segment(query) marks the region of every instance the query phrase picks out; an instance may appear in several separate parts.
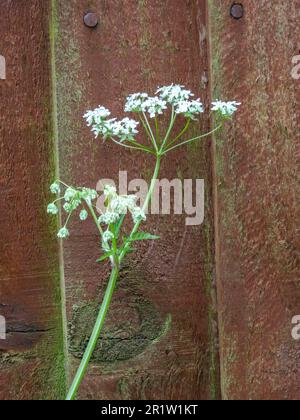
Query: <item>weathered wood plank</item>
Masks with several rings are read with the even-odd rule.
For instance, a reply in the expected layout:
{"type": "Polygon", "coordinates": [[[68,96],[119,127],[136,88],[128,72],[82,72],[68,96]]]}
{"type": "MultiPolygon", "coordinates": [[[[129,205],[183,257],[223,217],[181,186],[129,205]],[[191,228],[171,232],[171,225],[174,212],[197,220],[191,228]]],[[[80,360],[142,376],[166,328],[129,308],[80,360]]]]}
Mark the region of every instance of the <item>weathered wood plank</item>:
{"type": "MultiPolygon", "coordinates": [[[[185,228],[185,217],[151,217],[150,228],[162,234],[162,240],[149,249],[142,248],[139,254],[127,263],[115,297],[106,332],[80,393],[81,398],[120,399],[205,399],[218,397],[218,365],[216,351],[215,310],[213,296],[213,267],[214,263],[211,195],[211,169],[210,146],[206,144],[175,155],[163,167],[163,177],[205,178],[207,199],[206,221],[203,226],[185,228]],[[168,314],[172,314],[172,322],[168,321],[168,314]]],[[[118,170],[128,170],[128,179],[141,178],[149,179],[154,164],[143,157],[117,150],[112,144],[104,146],[95,142],[81,118],[86,109],[102,104],[108,107],[117,115],[122,115],[122,105],[127,94],[143,90],[155,91],[157,85],[175,82],[183,83],[200,94],[205,102],[208,98],[207,77],[206,10],[205,1],[173,0],[162,1],[154,0],[95,0],[89,3],[89,10],[83,0],[53,1],[56,6],[57,23],[56,44],[60,157],[61,176],[70,183],[87,185],[94,188],[100,178],[111,178],[118,180],[118,170]],[[99,15],[99,26],[93,30],[83,26],[83,15],[91,9],[99,15]]],[[[99,305],[108,273],[108,266],[98,267],[95,262],[99,255],[97,234],[90,222],[84,225],[74,222],[71,232],[73,238],[64,245],[67,309],[70,326],[69,338],[72,373],[76,367],[83,347],[81,339],[83,333],[87,339],[95,308],[99,305]]]]}
{"type": "Polygon", "coordinates": [[[0,254],[0,315],[5,316],[7,323],[7,340],[0,340],[0,399],[47,399],[63,397],[65,390],[65,381],[62,333],[59,270],[57,244],[54,234],[56,227],[49,227],[49,219],[46,213],[46,203],[50,200],[48,190],[50,180],[54,177],[54,144],[51,126],[51,103],[49,22],[50,10],[48,1],[30,0],[2,0],[0,19],[0,54],[6,58],[7,78],[0,81],[1,110],[0,117],[0,219],[1,231],[0,254]]]}
{"type": "Polygon", "coordinates": [[[245,17],[237,21],[230,17],[231,0],[210,0],[209,7],[214,97],[242,100],[243,106],[232,128],[218,136],[216,160],[217,202],[218,227],[217,231],[218,291],[222,377],[222,391],[224,399],[300,399],[299,373],[300,367],[299,343],[291,339],[291,318],[300,313],[300,260],[299,223],[300,217],[299,194],[300,190],[299,175],[300,153],[299,130],[299,82],[291,79],[292,56],[299,54],[299,1],[244,1],[245,17]]]}

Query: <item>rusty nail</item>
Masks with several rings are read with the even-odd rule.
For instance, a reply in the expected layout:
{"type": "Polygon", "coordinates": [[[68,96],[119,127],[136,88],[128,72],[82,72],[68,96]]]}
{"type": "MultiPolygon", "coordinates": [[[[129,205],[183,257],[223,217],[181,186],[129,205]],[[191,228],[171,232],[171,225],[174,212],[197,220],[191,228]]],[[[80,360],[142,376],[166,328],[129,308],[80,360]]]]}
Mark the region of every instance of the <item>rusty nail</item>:
{"type": "Polygon", "coordinates": [[[230,13],[233,18],[239,20],[237,19],[241,19],[244,15],[244,8],[242,4],[238,3],[234,3],[231,7],[231,9],[230,13]]]}
{"type": "Polygon", "coordinates": [[[96,28],[98,24],[98,18],[96,13],[90,12],[84,16],[84,23],[87,27],[92,28],[96,28]]]}

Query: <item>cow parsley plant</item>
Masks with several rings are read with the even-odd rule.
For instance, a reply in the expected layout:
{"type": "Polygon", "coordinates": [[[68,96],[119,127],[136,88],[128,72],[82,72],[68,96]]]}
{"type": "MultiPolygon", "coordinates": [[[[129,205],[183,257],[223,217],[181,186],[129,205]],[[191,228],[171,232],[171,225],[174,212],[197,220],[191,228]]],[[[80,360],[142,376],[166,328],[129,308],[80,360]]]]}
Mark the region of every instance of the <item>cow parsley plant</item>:
{"type": "Polygon", "coordinates": [[[241,104],[237,102],[227,102],[217,101],[212,103],[211,111],[215,117],[216,125],[211,131],[189,138],[188,133],[189,126],[193,123],[197,124],[199,118],[205,112],[205,108],[200,99],[194,99],[194,94],[183,86],[175,84],[159,88],[153,98],[146,93],[136,93],[128,97],[125,104],[125,112],[131,114],[121,120],[112,117],[111,112],[102,105],[88,112],[83,116],[95,137],[112,142],[120,147],[141,152],[153,157],[155,167],[150,187],[145,201],[142,207],[137,206],[137,197],[133,195],[119,195],[116,189],[108,185],[104,186],[104,209],[98,209],[96,205],[98,194],[95,190],[83,187],[76,187],[68,185],[57,179],[50,187],[51,193],[55,195],[56,199],[48,205],[47,212],[51,215],[57,215],[60,208],[65,215],[64,222],[58,233],[58,238],[67,239],[71,234],[70,222],[75,215],[80,221],[85,222],[90,216],[99,234],[102,254],[98,262],[109,261],[111,268],[111,275],[93,332],[78,370],[66,400],[73,400],[76,396],[81,383],[84,377],[104,324],[118,278],[121,264],[128,253],[132,251],[132,244],[137,241],[158,239],[158,237],[140,230],[141,226],[146,223],[146,211],[151,200],[156,182],[158,178],[162,160],[168,157],[170,153],[176,149],[210,136],[222,127],[226,121],[230,120],[241,104]],[[126,217],[130,217],[133,226],[130,232],[125,233],[124,224],[126,217]],[[141,129],[146,136],[148,142],[143,142],[139,137],[141,129]],[[163,129],[168,119],[168,129],[163,129]],[[178,125],[182,125],[181,130],[177,131],[178,125]]]}

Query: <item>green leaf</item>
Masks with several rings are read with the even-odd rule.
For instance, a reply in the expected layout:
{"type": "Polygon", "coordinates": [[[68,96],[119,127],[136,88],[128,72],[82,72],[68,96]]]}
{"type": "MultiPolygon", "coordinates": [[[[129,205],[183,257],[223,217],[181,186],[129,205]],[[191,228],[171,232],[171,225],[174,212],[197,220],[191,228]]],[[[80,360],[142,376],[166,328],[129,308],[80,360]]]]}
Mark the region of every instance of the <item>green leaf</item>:
{"type": "Polygon", "coordinates": [[[128,238],[128,241],[131,242],[147,240],[157,240],[161,238],[158,236],[143,232],[138,232],[130,238],[128,238]]]}
{"type": "Polygon", "coordinates": [[[111,251],[107,253],[106,253],[97,260],[96,262],[100,262],[98,263],[105,261],[105,260],[110,258],[113,254],[113,252],[111,251]]]}
{"type": "Polygon", "coordinates": [[[122,215],[119,221],[115,225],[115,237],[118,238],[119,236],[120,230],[124,221],[124,220],[126,216],[126,214],[122,215]]]}

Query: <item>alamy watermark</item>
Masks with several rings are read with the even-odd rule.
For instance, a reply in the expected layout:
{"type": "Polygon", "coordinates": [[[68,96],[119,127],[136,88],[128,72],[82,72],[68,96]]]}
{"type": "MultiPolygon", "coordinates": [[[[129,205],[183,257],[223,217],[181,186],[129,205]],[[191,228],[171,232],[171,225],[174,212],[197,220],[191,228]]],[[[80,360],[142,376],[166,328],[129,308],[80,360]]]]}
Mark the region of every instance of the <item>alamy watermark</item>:
{"type": "MultiPolygon", "coordinates": [[[[190,179],[175,179],[171,180],[165,179],[156,181],[153,197],[149,206],[145,213],[153,215],[169,215],[173,214],[178,215],[186,214],[186,226],[198,226],[204,223],[205,199],[205,186],[203,178],[194,180],[190,179]]],[[[138,198],[140,207],[143,207],[149,190],[149,185],[144,179],[134,179],[128,183],[128,175],[127,171],[120,171],[118,185],[111,179],[101,179],[98,183],[96,189],[99,192],[103,192],[105,185],[110,185],[118,189],[120,195],[135,194],[138,198]]],[[[105,212],[105,197],[102,195],[97,202],[98,213],[105,212]]]]}
{"type": "Polygon", "coordinates": [[[0,55],[0,78],[1,80],[5,80],[6,78],[6,61],[4,56],[0,55]]]}
{"type": "Polygon", "coordinates": [[[296,316],[294,316],[292,320],[292,325],[294,325],[294,326],[291,333],[292,337],[295,341],[299,341],[300,339],[300,315],[296,316]]]}
{"type": "Polygon", "coordinates": [[[299,80],[300,78],[300,55],[297,55],[292,58],[292,63],[293,67],[292,68],[291,75],[294,80],[299,80]]]}
{"type": "Polygon", "coordinates": [[[6,322],[5,317],[1,316],[0,317],[0,340],[6,340],[6,322]]]}

